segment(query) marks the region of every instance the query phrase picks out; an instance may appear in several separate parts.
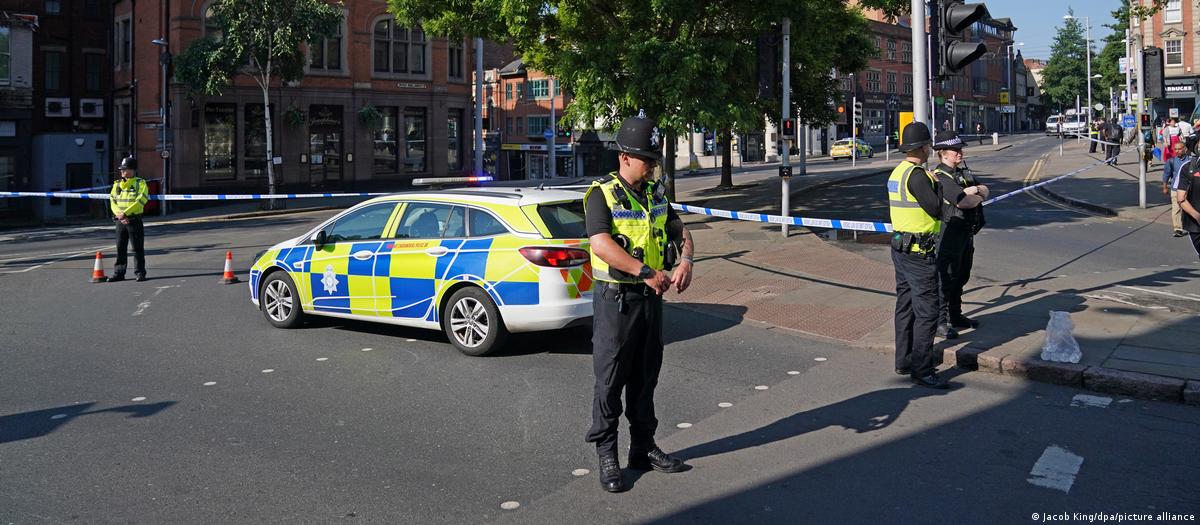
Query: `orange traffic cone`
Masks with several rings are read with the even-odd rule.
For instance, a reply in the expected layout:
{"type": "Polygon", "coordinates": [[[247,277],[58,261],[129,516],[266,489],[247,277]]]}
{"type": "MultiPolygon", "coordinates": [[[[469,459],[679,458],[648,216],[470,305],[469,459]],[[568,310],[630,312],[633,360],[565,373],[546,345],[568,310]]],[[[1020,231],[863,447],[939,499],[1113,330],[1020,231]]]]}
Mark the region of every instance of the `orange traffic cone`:
{"type": "Polygon", "coordinates": [[[225,260],[223,277],[222,277],[220,282],[224,284],[231,284],[238,283],[239,279],[234,273],[232,266],[232,255],[231,251],[227,251],[225,260]]]}
{"type": "Polygon", "coordinates": [[[102,266],[103,257],[101,252],[96,252],[95,261],[91,279],[90,282],[95,283],[102,283],[107,281],[107,277],[104,273],[102,266]]]}

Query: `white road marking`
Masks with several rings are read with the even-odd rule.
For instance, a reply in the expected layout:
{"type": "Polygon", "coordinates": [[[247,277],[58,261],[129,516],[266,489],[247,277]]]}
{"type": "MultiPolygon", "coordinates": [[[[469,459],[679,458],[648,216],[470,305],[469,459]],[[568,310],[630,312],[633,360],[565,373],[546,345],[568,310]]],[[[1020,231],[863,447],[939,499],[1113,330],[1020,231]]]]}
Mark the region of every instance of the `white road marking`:
{"type": "Polygon", "coordinates": [[[499,506],[504,510],[514,510],[520,507],[520,503],[516,501],[506,501],[499,506]]]}
{"type": "Polygon", "coordinates": [[[816,357],[818,358],[814,358],[814,361],[820,362],[824,362],[828,360],[826,357],[816,357]]]}
{"type": "Polygon", "coordinates": [[[360,351],[364,352],[368,352],[373,350],[373,348],[364,348],[360,351]]]}
{"type": "Polygon", "coordinates": [[[1113,402],[1112,398],[1106,397],[1083,394],[1079,394],[1072,397],[1071,406],[1074,407],[1106,408],[1113,402]]]}
{"type": "Polygon", "coordinates": [[[586,476],[590,473],[590,469],[579,468],[572,471],[571,475],[578,477],[586,476]]]}
{"type": "Polygon", "coordinates": [[[786,373],[789,375],[798,375],[802,372],[793,370],[786,373]]]}
{"type": "Polygon", "coordinates": [[[84,253],[93,253],[111,247],[110,243],[96,247],[70,251],[45,254],[37,254],[33,253],[19,254],[5,258],[0,258],[0,264],[4,264],[12,262],[50,257],[73,255],[84,253]]]}
{"type": "Polygon", "coordinates": [[[213,386],[217,384],[215,381],[210,381],[203,383],[203,386],[213,386]]]}
{"type": "Polygon", "coordinates": [[[55,420],[67,418],[69,416],[66,414],[56,414],[50,417],[50,419],[55,420]]]}
{"type": "Polygon", "coordinates": [[[272,373],[276,370],[272,369],[266,369],[262,370],[262,373],[266,374],[268,373],[272,373]]]}
{"type": "Polygon", "coordinates": [[[416,340],[414,339],[408,338],[410,339],[406,339],[406,342],[416,342],[416,340]]]}
{"type": "Polygon", "coordinates": [[[719,404],[718,402],[718,407],[723,408],[728,408],[733,406],[733,404],[728,402],[720,402],[719,404]]]}
{"type": "Polygon", "coordinates": [[[1154,306],[1142,305],[1129,301],[1124,300],[1116,297],[1104,295],[1099,295],[1081,294],[1082,297],[1096,299],[1107,300],[1124,304],[1141,308],[1160,310],[1166,310],[1170,308],[1163,306],[1154,306]]]}
{"type": "Polygon", "coordinates": [[[329,360],[327,359],[329,358],[322,357],[321,358],[317,358],[316,361],[321,362],[329,360]]]}
{"type": "Polygon", "coordinates": [[[1048,446],[1032,468],[1027,482],[1034,485],[1068,493],[1083,462],[1084,458],[1056,445],[1048,446]]]}
{"type": "Polygon", "coordinates": [[[764,390],[768,390],[770,388],[766,385],[757,385],[759,386],[755,386],[754,389],[762,391],[764,390]]]}
{"type": "Polygon", "coordinates": [[[1118,287],[1134,290],[1146,293],[1155,294],[1175,298],[1196,301],[1200,302],[1200,298],[1194,298],[1163,291],[1142,288],[1122,285],[1118,285],[1118,287]]]}
{"type": "Polygon", "coordinates": [[[138,307],[132,315],[133,317],[141,316],[148,307],[151,306],[151,301],[147,300],[138,304],[138,307]]]}
{"type": "Polygon", "coordinates": [[[693,427],[692,423],[685,422],[681,422],[676,425],[677,428],[684,429],[693,427]]]}
{"type": "Polygon", "coordinates": [[[142,396],[138,396],[131,399],[132,402],[139,402],[144,401],[148,398],[142,396]]]}
{"type": "Polygon", "coordinates": [[[1131,399],[1121,399],[1117,401],[1117,402],[1121,404],[1131,403],[1134,401],[1131,399]]]}

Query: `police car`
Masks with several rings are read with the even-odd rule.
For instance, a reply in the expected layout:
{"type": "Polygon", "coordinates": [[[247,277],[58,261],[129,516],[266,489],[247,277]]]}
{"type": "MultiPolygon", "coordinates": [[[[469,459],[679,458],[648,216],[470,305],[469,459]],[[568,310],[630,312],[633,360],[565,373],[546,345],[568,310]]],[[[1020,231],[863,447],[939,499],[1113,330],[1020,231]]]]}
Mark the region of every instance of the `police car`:
{"type": "Polygon", "coordinates": [[[552,330],[587,322],[592,315],[590,257],[586,238],[582,192],[557,189],[515,188],[468,188],[397,194],[371,199],[344,211],[302,235],[280,243],[256,257],[249,278],[250,297],[271,325],[281,328],[297,327],[307,314],[443,330],[453,345],[466,355],[486,355],[501,346],[509,332],[552,330]]]}

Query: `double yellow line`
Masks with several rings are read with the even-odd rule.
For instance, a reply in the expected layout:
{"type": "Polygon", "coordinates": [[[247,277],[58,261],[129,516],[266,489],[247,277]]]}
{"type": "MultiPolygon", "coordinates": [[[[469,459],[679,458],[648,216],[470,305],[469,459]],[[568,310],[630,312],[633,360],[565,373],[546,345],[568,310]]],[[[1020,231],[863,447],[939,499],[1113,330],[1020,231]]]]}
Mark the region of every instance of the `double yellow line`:
{"type": "MultiPolygon", "coordinates": [[[[1044,204],[1060,209],[1096,217],[1104,217],[1104,216],[1064,204],[1049,198],[1042,195],[1036,189],[1024,192],[1035,200],[1044,204]]],[[[1039,182],[1039,172],[1045,165],[1050,155],[1047,153],[1041,155],[1033,164],[1023,180],[1023,186],[1028,187],[1039,182]]]]}

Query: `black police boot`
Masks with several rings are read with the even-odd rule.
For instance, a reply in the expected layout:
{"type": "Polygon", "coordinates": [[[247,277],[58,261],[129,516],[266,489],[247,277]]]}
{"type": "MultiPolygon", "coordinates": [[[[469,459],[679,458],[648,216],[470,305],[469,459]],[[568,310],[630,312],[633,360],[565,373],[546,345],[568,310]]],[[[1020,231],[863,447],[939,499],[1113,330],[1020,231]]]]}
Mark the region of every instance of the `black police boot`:
{"type": "Polygon", "coordinates": [[[126,280],[125,279],[125,275],[116,274],[112,276],[110,276],[107,280],[107,282],[118,282],[126,280]]]}
{"type": "Polygon", "coordinates": [[[918,386],[922,386],[927,388],[943,390],[949,388],[948,383],[933,371],[923,376],[912,376],[912,382],[918,386]]]}
{"type": "Polygon", "coordinates": [[[614,493],[619,492],[624,492],[626,488],[623,482],[622,475],[617,455],[614,453],[601,453],[599,456],[599,475],[601,487],[606,491],[614,493]]]}
{"type": "Polygon", "coordinates": [[[951,317],[951,326],[955,328],[975,328],[979,326],[978,322],[960,314],[951,317]]]}
{"type": "Polygon", "coordinates": [[[937,335],[945,339],[956,339],[958,335],[957,331],[949,324],[939,324],[936,331],[937,335]]]}
{"type": "Polygon", "coordinates": [[[147,280],[146,274],[144,273],[137,273],[136,276],[135,281],[138,282],[143,282],[147,280]]]}
{"type": "Polygon", "coordinates": [[[659,472],[670,473],[682,472],[688,468],[684,461],[680,459],[669,455],[660,449],[658,446],[654,445],[647,449],[636,449],[632,447],[630,449],[628,468],[632,470],[648,471],[652,469],[659,472]]]}

